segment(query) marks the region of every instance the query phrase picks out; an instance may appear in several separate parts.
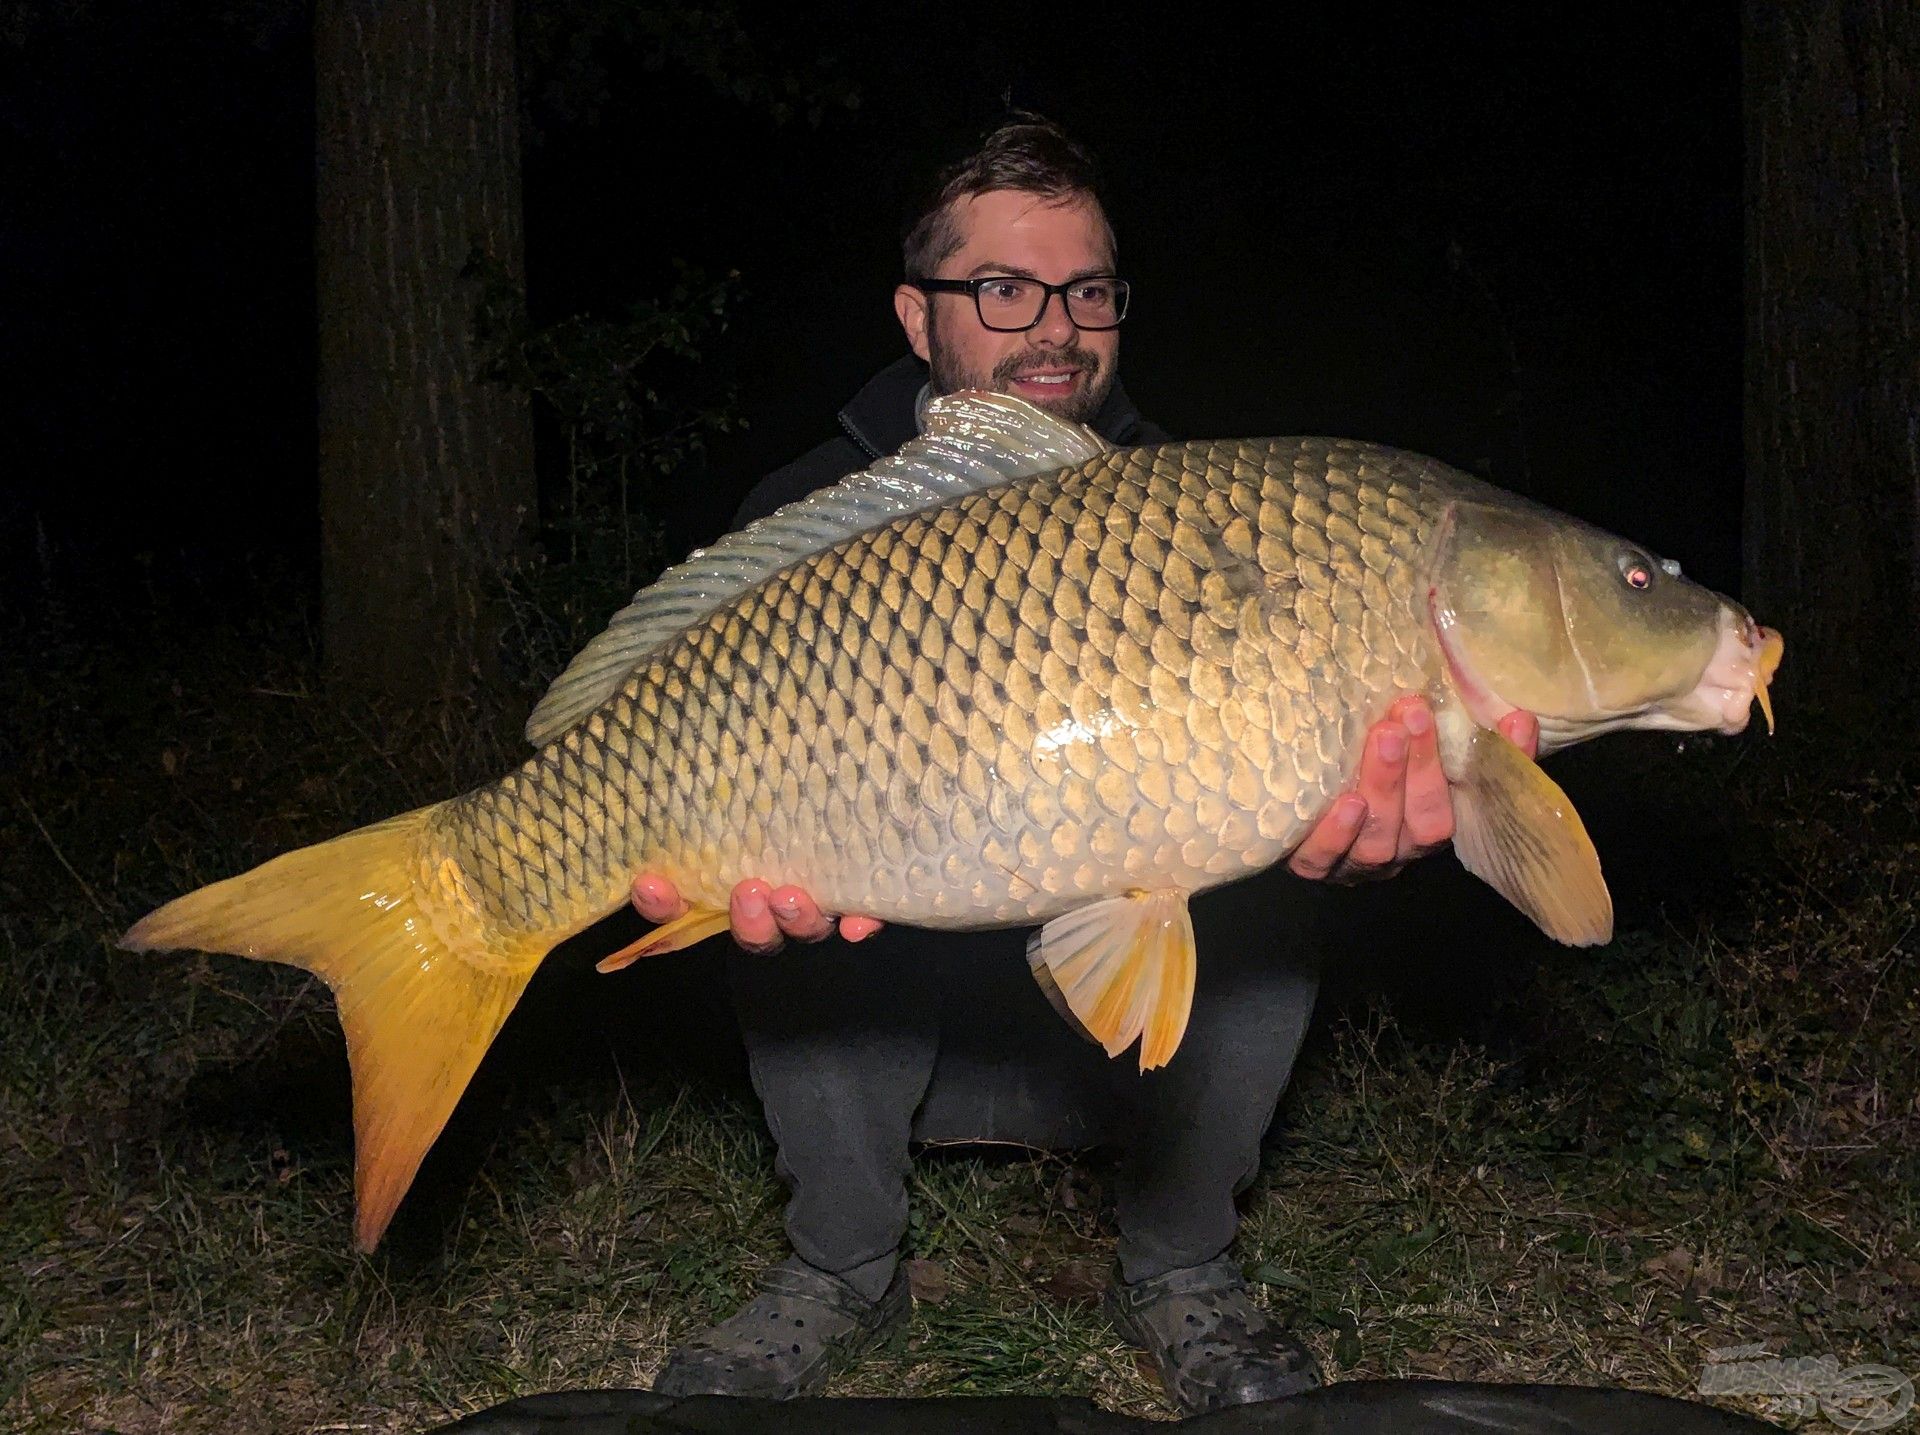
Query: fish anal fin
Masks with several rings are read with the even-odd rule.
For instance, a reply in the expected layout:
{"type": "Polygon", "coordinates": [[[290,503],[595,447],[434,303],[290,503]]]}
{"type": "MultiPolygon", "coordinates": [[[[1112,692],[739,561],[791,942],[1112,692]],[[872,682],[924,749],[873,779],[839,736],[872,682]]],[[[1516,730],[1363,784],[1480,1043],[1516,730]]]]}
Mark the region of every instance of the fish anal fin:
{"type": "Polygon", "coordinates": [[[1142,1072],[1164,1066],[1178,1050],[1190,1016],[1196,973],[1195,940],[1185,891],[1164,889],[1138,892],[1097,902],[1055,919],[1030,936],[1027,955],[1037,980],[1069,1022],[1115,1057],[1139,1040],[1142,1072]]]}
{"type": "Polygon", "coordinates": [[[643,958],[680,950],[728,930],[730,920],[728,911],[695,906],[680,916],[655,928],[627,946],[601,959],[595,969],[603,974],[618,971],[643,958]]]}
{"type": "Polygon", "coordinates": [[[1455,851],[1463,866],[1490,885],[1556,941],[1575,946],[1599,945],[1612,939],[1613,907],[1596,850],[1568,796],[1529,757],[1497,732],[1478,728],[1468,741],[1465,760],[1454,781],[1455,851]]]}

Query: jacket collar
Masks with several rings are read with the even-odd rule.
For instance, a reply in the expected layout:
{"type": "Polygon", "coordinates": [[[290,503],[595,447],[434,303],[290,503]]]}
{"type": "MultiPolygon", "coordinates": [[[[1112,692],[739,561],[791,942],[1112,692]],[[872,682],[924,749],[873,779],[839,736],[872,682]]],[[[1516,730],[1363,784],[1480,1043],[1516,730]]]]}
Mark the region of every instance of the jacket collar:
{"type": "MultiPolygon", "coordinates": [[[[888,366],[867,383],[841,411],[838,419],[846,434],[871,457],[877,459],[895,451],[919,432],[916,420],[917,401],[928,380],[927,364],[908,353],[888,366]]],[[[1117,379],[1090,427],[1116,445],[1125,446],[1134,440],[1143,420],[1117,379]]]]}

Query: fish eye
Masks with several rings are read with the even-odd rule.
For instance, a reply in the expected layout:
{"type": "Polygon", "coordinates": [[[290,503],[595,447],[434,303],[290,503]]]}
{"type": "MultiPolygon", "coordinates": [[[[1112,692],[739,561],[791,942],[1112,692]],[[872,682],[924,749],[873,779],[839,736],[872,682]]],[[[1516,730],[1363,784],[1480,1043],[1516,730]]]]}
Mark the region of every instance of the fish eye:
{"type": "Polygon", "coordinates": [[[1618,558],[1619,569],[1628,586],[1637,590],[1645,590],[1653,586],[1653,564],[1643,555],[1630,551],[1623,551],[1618,558]]]}

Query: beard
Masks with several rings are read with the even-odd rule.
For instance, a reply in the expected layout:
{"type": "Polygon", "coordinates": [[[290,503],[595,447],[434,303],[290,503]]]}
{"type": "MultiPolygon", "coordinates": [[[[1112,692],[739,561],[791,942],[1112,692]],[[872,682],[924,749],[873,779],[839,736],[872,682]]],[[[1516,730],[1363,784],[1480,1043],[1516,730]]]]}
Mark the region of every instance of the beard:
{"type": "Polygon", "coordinates": [[[1001,359],[987,375],[968,368],[948,345],[943,344],[931,305],[927,331],[931,390],[935,395],[946,395],[968,387],[1011,393],[1013,379],[1032,370],[1072,367],[1082,372],[1071,393],[1059,401],[1032,401],[1068,422],[1089,423],[1099,411],[1112,387],[1115,376],[1114,366],[1102,364],[1100,357],[1078,345],[1038,352],[1016,352],[1001,359]]]}

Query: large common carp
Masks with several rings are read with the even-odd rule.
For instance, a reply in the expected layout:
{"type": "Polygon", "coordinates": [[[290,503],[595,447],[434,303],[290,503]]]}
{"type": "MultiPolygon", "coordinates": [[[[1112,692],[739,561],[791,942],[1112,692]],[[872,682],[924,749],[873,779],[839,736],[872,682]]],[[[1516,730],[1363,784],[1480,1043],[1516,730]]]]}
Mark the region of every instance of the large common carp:
{"type": "Polygon", "coordinates": [[[1593,847],[1562,791],[1493,728],[1515,706],[1537,714],[1546,751],[1619,727],[1740,731],[1780,657],[1780,637],[1645,551],[1418,455],[1327,438],[1200,442],[1123,450],[1010,396],[973,393],[934,402],[924,435],[870,469],[727,537],[645,588],[556,682],[527,725],[539,752],[499,782],[282,857],[160,907],[122,939],[132,949],[191,947],[292,963],[320,974],[335,993],[353,1067],[359,1245],[371,1249],[533,970],[555,944],[623,905],[637,871],[670,877],[693,909],[601,965],[605,970],[724,931],[729,888],[748,875],[803,886],[825,909],[938,928],[1042,924],[1028,945],[1035,973],[1070,1018],[1114,1055],[1139,1042],[1142,1069],[1165,1064],[1181,1041],[1197,974],[1189,896],[1280,861],[1354,776],[1366,731],[1401,693],[1429,695],[1454,800],[1458,857],[1563,943],[1609,938],[1612,908],[1593,847]]]}

